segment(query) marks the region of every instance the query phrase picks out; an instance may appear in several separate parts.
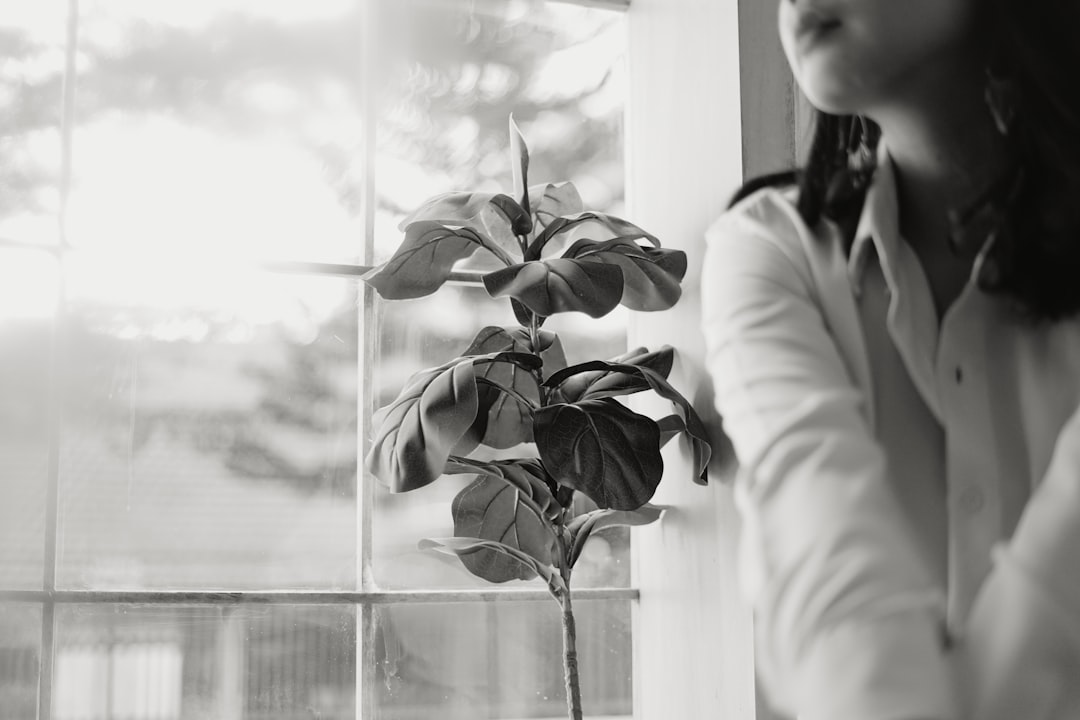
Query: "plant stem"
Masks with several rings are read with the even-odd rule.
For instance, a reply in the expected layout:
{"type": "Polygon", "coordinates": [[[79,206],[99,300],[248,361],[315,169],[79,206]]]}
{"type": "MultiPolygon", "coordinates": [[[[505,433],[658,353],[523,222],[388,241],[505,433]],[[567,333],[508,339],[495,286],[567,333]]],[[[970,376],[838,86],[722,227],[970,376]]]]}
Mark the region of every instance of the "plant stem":
{"type": "Polygon", "coordinates": [[[569,588],[559,598],[562,611],[562,620],[564,655],[564,670],[569,720],[582,720],[582,712],[576,643],[576,626],[569,588]]]}
{"type": "MultiPolygon", "coordinates": [[[[530,323],[529,327],[530,349],[538,358],[541,354],[540,325],[540,318],[534,313],[530,312],[530,323]]],[[[543,386],[544,376],[542,369],[533,372],[540,394],[540,402],[541,406],[546,405],[548,400],[548,390],[543,386]]]]}

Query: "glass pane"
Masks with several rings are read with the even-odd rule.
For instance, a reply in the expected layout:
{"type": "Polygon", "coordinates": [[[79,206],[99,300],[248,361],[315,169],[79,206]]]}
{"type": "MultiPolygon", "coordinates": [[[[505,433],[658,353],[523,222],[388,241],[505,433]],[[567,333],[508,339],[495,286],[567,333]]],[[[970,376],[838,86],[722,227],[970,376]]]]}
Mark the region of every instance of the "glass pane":
{"type": "MultiPolygon", "coordinates": [[[[561,613],[555,601],[545,602],[504,602],[437,605],[406,604],[377,608],[377,717],[381,720],[474,720],[478,718],[566,718],[562,649],[561,613]]],[[[628,718],[632,715],[631,682],[630,601],[577,601],[575,611],[583,710],[588,718],[628,718]]]]}
{"type": "Polygon", "coordinates": [[[61,498],[58,584],[78,588],[353,588],[355,579],[355,514],[357,347],[356,281],[335,278],[143,265],[128,269],[96,256],[76,256],[68,268],[70,307],[65,356],[78,360],[66,363],[65,408],[61,442],[61,498]]]}
{"type": "Polygon", "coordinates": [[[26,242],[55,243],[58,237],[57,216],[59,205],[61,141],[61,90],[65,61],[65,37],[67,22],[67,2],[63,0],[36,0],[13,6],[9,3],[0,17],[0,95],[3,99],[4,111],[0,134],[0,237],[26,242]]]}
{"type": "Polygon", "coordinates": [[[350,607],[305,606],[205,607],[101,605],[60,607],[57,612],[56,652],[53,685],[53,718],[57,720],[291,720],[314,717],[330,720],[355,720],[355,610],[350,607]]]}
{"type": "MultiPolygon", "coordinates": [[[[530,184],[573,180],[589,209],[620,214],[623,197],[622,111],[626,101],[621,76],[626,17],[621,13],[550,3],[433,3],[422,0],[395,0],[379,6],[390,38],[382,57],[386,67],[378,141],[376,255],[382,261],[394,251],[402,238],[397,225],[403,215],[433,194],[458,189],[508,191],[511,186],[506,118],[513,112],[530,145],[530,184]]],[[[443,363],[463,351],[485,325],[516,326],[508,301],[491,299],[481,287],[445,286],[433,296],[417,300],[378,303],[380,344],[372,383],[378,406],[391,402],[412,372],[443,363]]],[[[451,535],[450,501],[468,480],[458,476],[401,497],[378,490],[374,538],[375,575],[381,586],[392,587],[463,587],[483,584],[454,562],[415,549],[418,538],[451,535]]],[[[577,313],[551,318],[545,327],[560,334],[569,362],[610,358],[626,350],[626,314],[621,308],[599,321],[577,313]]],[[[628,533],[614,529],[597,538],[578,570],[578,587],[629,584],[628,533]]],[[[479,254],[463,266],[473,270],[489,267],[479,254]]],[[[512,457],[536,453],[527,446],[506,454],[512,457]]]]}
{"type": "Polygon", "coordinates": [[[51,352],[55,310],[58,300],[58,264],[51,254],[40,250],[0,250],[0,399],[0,502],[0,588],[21,589],[41,589],[43,580],[45,497],[48,482],[51,390],[50,378],[51,352]]]}
{"type": "Polygon", "coordinates": [[[0,607],[0,704],[5,720],[35,720],[37,713],[40,641],[42,612],[39,604],[3,603],[0,607]]]}
{"type": "Polygon", "coordinates": [[[198,252],[213,257],[350,261],[359,256],[362,223],[359,219],[362,121],[360,110],[360,20],[357,0],[177,2],[173,0],[81,0],[78,124],[69,224],[72,242],[83,248],[198,252]]]}

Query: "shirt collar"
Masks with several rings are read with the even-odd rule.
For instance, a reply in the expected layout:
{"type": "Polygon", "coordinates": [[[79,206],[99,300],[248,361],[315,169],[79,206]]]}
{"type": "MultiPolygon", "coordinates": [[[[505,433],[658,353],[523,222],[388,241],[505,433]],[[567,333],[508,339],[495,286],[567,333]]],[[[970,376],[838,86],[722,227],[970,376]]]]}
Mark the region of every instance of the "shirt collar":
{"type": "Polygon", "coordinates": [[[848,265],[849,278],[853,288],[860,289],[870,249],[876,249],[888,285],[893,286],[892,266],[898,253],[900,241],[897,193],[894,169],[883,139],[877,148],[877,166],[866,195],[849,256],[848,265]]]}
{"type": "MultiPolygon", "coordinates": [[[[899,228],[898,203],[895,170],[883,138],[877,147],[877,165],[865,198],[848,260],[848,271],[850,283],[857,297],[861,292],[862,282],[871,249],[875,250],[887,284],[891,291],[896,292],[896,277],[894,269],[899,261],[901,239],[899,228]]],[[[974,261],[968,282],[975,283],[981,274],[982,266],[996,239],[996,233],[991,233],[983,243],[974,261]]]]}

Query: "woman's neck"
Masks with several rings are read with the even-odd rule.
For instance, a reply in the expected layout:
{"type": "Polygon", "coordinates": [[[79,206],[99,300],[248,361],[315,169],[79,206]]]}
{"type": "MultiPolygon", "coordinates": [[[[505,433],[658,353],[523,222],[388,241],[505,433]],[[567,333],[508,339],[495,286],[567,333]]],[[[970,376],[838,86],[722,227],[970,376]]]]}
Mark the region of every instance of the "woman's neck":
{"type": "Polygon", "coordinates": [[[918,88],[870,115],[882,128],[883,137],[896,170],[901,231],[910,244],[931,244],[930,250],[944,250],[950,229],[949,211],[964,209],[1004,172],[1007,163],[1006,148],[983,99],[983,76],[981,67],[974,63],[955,63],[951,71],[940,68],[927,82],[911,83],[918,88]]]}

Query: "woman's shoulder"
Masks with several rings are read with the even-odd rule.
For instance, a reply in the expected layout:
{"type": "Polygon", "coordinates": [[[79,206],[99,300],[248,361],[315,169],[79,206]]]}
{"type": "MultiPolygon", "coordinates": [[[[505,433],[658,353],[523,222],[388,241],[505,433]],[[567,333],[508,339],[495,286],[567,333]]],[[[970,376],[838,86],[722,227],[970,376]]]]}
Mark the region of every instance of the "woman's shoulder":
{"type": "Polygon", "coordinates": [[[786,269],[789,274],[792,268],[803,277],[810,277],[811,264],[816,263],[825,245],[803,219],[798,210],[798,189],[794,184],[763,186],[740,198],[716,220],[706,230],[707,267],[725,266],[731,271],[770,276],[786,269]]]}

